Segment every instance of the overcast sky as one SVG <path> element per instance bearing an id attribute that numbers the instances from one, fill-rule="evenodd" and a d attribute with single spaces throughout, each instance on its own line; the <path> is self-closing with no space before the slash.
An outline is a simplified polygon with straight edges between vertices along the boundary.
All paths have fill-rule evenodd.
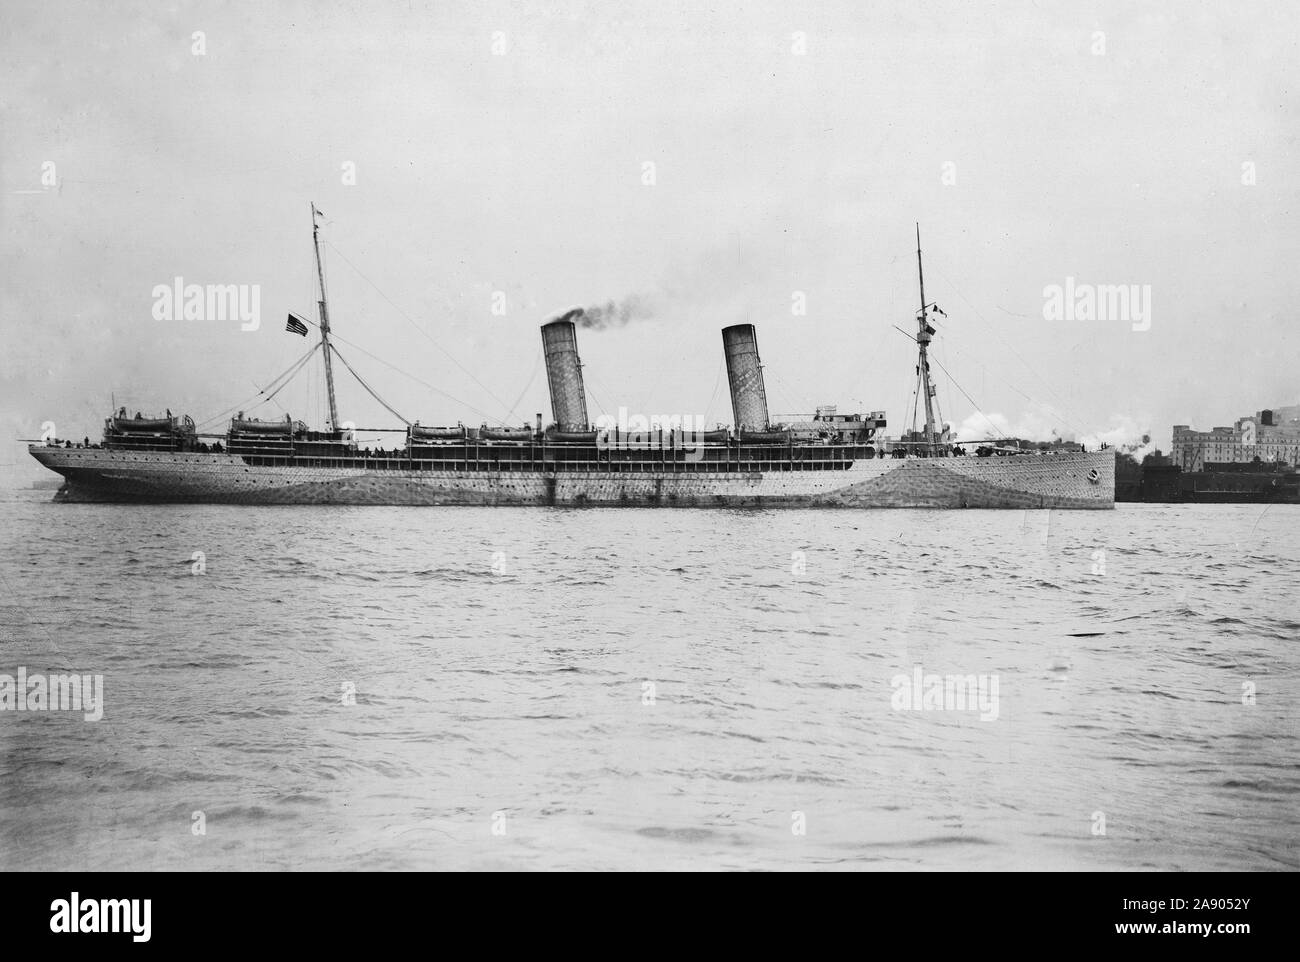
<path id="1" fill-rule="evenodd" d="M 100 6 L 7 0 L 0 10 L 0 257 L 0 425 L 9 439 L 35 436 L 52 420 L 62 436 L 96 438 L 111 404 L 209 418 L 253 395 L 310 345 L 282 329 L 289 310 L 314 318 L 309 202 L 321 207 L 332 319 L 338 334 L 406 375 L 341 342 L 341 351 L 399 412 L 426 424 L 550 418 L 537 326 L 563 308 L 638 295 L 651 314 L 617 330 L 579 332 L 593 410 L 694 414 L 730 422 L 719 328 L 743 320 L 757 325 L 772 411 L 796 414 L 820 403 L 887 411 L 892 433 L 910 421 L 914 346 L 892 327 L 911 328 L 917 304 L 914 222 L 921 222 L 928 296 L 948 313 L 935 356 L 965 393 L 938 370 L 944 419 L 983 425 L 973 406 L 1014 429 L 1121 438 L 1149 429 L 1166 449 L 1174 422 L 1208 428 L 1263 407 L 1297 402 L 1297 111 L 1294 91 L 1300 11 L 1293 3 L 899 3 L 591 4 L 443 3 L 116 3 Z M 187 283 L 260 285 L 261 328 L 245 333 L 237 321 L 155 320 L 153 289 L 179 276 Z M 1150 323 L 1044 319 L 1045 287 L 1075 284 L 1150 286 Z M 314 369 L 256 413 L 324 421 L 319 372 Z M 370 427 L 395 422 L 340 372 L 340 416 Z M 14 481 L 35 476 L 20 445 L 9 442 L 3 472 Z"/>

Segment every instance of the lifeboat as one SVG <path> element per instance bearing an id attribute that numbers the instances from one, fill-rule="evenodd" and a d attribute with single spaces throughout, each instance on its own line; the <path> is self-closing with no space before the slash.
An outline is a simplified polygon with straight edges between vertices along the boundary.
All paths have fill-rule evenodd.
<path id="1" fill-rule="evenodd" d="M 725 443 L 730 433 L 726 429 L 703 430 L 675 429 L 658 429 L 643 431 L 622 431 L 611 429 L 597 431 L 598 439 L 612 446 L 643 447 L 667 447 L 671 445 L 710 443 Z"/>
<path id="2" fill-rule="evenodd" d="M 455 427 L 430 427 L 422 426 L 418 424 L 411 425 L 409 430 L 411 441 L 439 441 L 464 439 L 467 435 L 467 430 L 462 424 Z"/>
<path id="3" fill-rule="evenodd" d="M 147 433 L 168 432 L 174 430 L 176 419 L 167 417 L 161 418 L 130 418 L 121 416 L 112 418 L 114 431 L 130 433 Z"/>
<path id="4" fill-rule="evenodd" d="M 293 435 L 295 426 L 286 416 L 285 420 L 275 421 L 247 418 L 232 418 L 231 423 L 231 431 L 237 433 L 272 435 Z"/>
<path id="5" fill-rule="evenodd" d="M 493 429 L 484 424 L 479 430 L 480 437 L 486 440 L 505 441 L 527 441 L 533 438 L 534 432 L 531 427 L 512 428 L 502 427 Z"/>

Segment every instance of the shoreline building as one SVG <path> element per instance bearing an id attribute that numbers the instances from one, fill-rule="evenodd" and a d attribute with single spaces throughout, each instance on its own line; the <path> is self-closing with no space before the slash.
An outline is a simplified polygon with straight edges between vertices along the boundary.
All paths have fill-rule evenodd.
<path id="1" fill-rule="evenodd" d="M 1240 418 L 1231 427 L 1218 426 L 1209 431 L 1197 431 L 1186 425 L 1175 425 L 1172 430 L 1171 461 L 1185 472 L 1205 471 L 1207 464 L 1273 462 L 1294 465 L 1300 463 L 1300 405 L 1262 410 L 1254 415 Z"/>

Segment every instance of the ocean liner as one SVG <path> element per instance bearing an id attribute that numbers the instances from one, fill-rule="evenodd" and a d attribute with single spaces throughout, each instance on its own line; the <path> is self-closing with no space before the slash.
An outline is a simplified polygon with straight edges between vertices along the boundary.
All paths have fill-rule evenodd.
<path id="1" fill-rule="evenodd" d="M 989 441 L 968 452 L 941 420 L 927 353 L 942 311 L 926 301 L 918 228 L 917 260 L 921 304 L 915 319 L 916 393 L 924 408 L 924 423 L 894 439 L 884 436 L 885 412 L 842 414 L 825 405 L 808 417 L 774 422 L 769 414 L 755 330 L 749 323 L 725 327 L 722 336 L 734 421 L 731 426 L 706 431 L 696 424 L 590 422 L 576 335 L 583 311 L 578 308 L 540 327 L 554 423 L 522 426 L 435 427 L 406 423 L 402 447 L 374 450 L 359 447 L 353 429 L 337 417 L 332 358 L 351 368 L 330 339 L 331 328 L 320 252 L 319 211 L 311 206 L 318 290 L 318 343 L 278 380 L 282 386 L 318 351 L 323 362 L 328 399 L 328 429 L 315 431 L 295 419 L 263 420 L 236 414 L 222 435 L 201 434 L 188 416 L 147 417 L 120 409 L 106 420 L 100 444 L 52 439 L 29 445 L 30 455 L 65 479 L 55 500 L 264 504 L 599 506 L 768 506 L 1113 509 L 1115 451 L 1024 451 Z M 302 334 L 309 321 L 292 314 L 286 328 Z"/>

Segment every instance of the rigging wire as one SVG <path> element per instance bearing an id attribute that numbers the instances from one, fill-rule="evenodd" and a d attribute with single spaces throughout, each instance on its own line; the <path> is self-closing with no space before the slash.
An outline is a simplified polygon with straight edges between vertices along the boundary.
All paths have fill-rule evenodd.
<path id="1" fill-rule="evenodd" d="M 254 396 L 214 416 L 199 422 L 197 426 L 200 427 L 222 419 L 241 409 L 248 409 L 249 404 L 265 394 L 267 390 L 287 376 L 288 380 L 276 387 L 271 395 L 258 402 L 258 406 L 286 386 L 321 346 L 318 342 L 284 371 L 270 382 Z"/>
<path id="2" fill-rule="evenodd" d="M 333 340 L 342 342 L 370 358 L 398 373 L 413 380 L 437 394 L 491 421 L 504 424 L 501 420 L 448 393 L 419 377 L 401 369 L 368 351 L 331 330 L 331 336 Z"/>
<path id="3" fill-rule="evenodd" d="M 918 408 L 921 389 L 921 377 L 918 369 L 916 386 L 912 394 L 911 433 L 917 433 L 917 426 Z"/>
<path id="4" fill-rule="evenodd" d="M 1086 434 L 1063 412 L 1057 408 L 1025 393 L 1009 381 L 999 375 L 995 372 L 995 377 L 1002 385 L 1033 405 L 1037 405 L 1058 418 L 1077 434 Z M 951 351 L 961 357 L 965 357 L 980 368 L 981 373 L 986 376 L 988 372 L 988 367 L 968 353 L 953 345 Z M 963 394 L 982 418 L 993 427 L 993 424 L 981 408 L 962 390 Z M 911 340 L 916 341 L 911 335 L 894 325 L 895 329 Z M 945 342 L 953 340 L 951 332 L 946 332 Z M 956 381 L 949 375 L 954 385 L 960 388 Z M 1001 434 L 1001 429 L 993 428 Z M 946 342 L 945 350 L 949 349 Z"/>
<path id="5" fill-rule="evenodd" d="M 774 373 L 767 375 L 767 366 L 763 366 L 765 383 L 769 375 L 781 391 L 786 403 L 791 404 L 795 409 L 789 413 L 814 413 L 816 405 L 810 403 L 808 397 L 792 388 Z"/>
<path id="6" fill-rule="evenodd" d="M 941 431 L 945 423 L 943 417 L 939 394 L 946 393 L 951 400 L 951 391 L 947 389 L 947 381 L 940 384 L 941 391 L 937 390 L 935 396 L 935 407 L 936 421 Z M 934 351 L 936 355 L 936 363 L 938 363 L 937 355 L 942 351 L 946 354 L 945 346 L 941 343 L 935 342 Z M 943 368 L 940 363 L 941 371 Z"/>
<path id="7" fill-rule="evenodd" d="M 990 426 L 995 433 L 1000 436 L 1002 432 L 984 413 L 976 403 L 970 396 L 953 377 L 936 357 L 935 362 L 944 373 L 952 384 L 971 404 L 974 409 Z"/>
<path id="8" fill-rule="evenodd" d="M 936 364 L 950 381 L 972 406 L 973 410 L 981 416 L 990 426 L 995 434 L 1001 438 L 1002 432 L 987 416 L 981 408 L 946 369 L 936 356 L 930 355 Z M 916 339 L 895 325 L 895 329 L 914 343 Z M 915 421 L 917 414 L 915 401 L 914 400 L 913 413 L 913 425 L 915 430 Z M 921 389 L 919 372 L 918 374 L 917 400 Z"/>
<path id="9" fill-rule="evenodd" d="M 262 403 L 271 402 L 284 414 L 289 415 L 289 412 L 276 400 L 272 397 L 268 397 L 263 401 L 258 403 L 255 407 L 260 407 Z"/>
<path id="10" fill-rule="evenodd" d="M 539 346 L 535 361 L 535 365 L 528 381 L 511 407 L 507 415 L 507 420 L 515 415 L 516 409 L 532 386 L 540 369 L 544 353 L 543 349 Z"/>
<path id="11" fill-rule="evenodd" d="M 1026 393 L 995 371 L 994 376 L 1002 385 L 1032 405 L 1038 406 L 1056 418 L 1077 434 L 1084 434 L 1077 424 L 1059 408 L 1043 401 Z M 953 352 L 959 356 L 967 357 L 980 368 L 981 372 L 986 376 L 988 372 L 988 367 L 977 359 L 953 345 Z M 951 333 L 946 336 L 951 340 Z"/>
<path id="12" fill-rule="evenodd" d="M 606 414 L 610 414 L 610 410 L 597 398 L 590 381 L 595 380 L 589 376 L 588 378 L 584 379 L 584 387 L 588 398 L 597 409 Z"/>
<path id="13" fill-rule="evenodd" d="M 725 356 L 719 360 L 718 371 L 713 391 L 704 414 L 704 424 L 707 425 L 712 410 L 717 397 L 723 371 L 725 367 Z"/>
<path id="14" fill-rule="evenodd" d="M 334 340 L 340 341 L 355 349 L 368 357 L 417 382 L 438 394 L 490 420 L 494 419 L 492 415 L 486 413 L 434 386 L 426 381 L 399 368 L 338 334 L 332 330 L 331 334 Z M 334 352 L 363 387 L 393 414 L 409 425 L 409 421 L 390 407 L 376 394 L 335 349 Z M 318 324 L 309 319 L 294 315 L 311 326 L 319 328 Z M 499 418 L 499 423 L 504 424 Z"/>
<path id="15" fill-rule="evenodd" d="M 504 409 L 506 404 L 491 391 L 468 369 L 444 348 L 441 344 L 389 297 L 372 281 L 340 250 L 330 241 L 326 239 L 325 244 L 332 249 L 368 284 L 392 307 L 427 339 L 449 360 Z"/>
<path id="16" fill-rule="evenodd" d="M 335 346 L 331 345 L 331 349 L 336 357 L 342 362 L 347 369 L 369 394 L 383 407 L 409 427 L 411 422 L 389 405 L 355 370 Z"/>
<path id="17" fill-rule="evenodd" d="M 969 307 L 973 314 L 983 322 L 997 340 L 1033 374 L 1041 381 L 1051 395 L 1062 405 L 1063 409 L 1055 412 L 1065 421 L 1070 428 L 1078 434 L 1084 433 L 1072 419 L 1076 415 L 1065 402 L 1052 388 L 1049 382 L 1009 344 L 1001 337 L 987 320 L 956 286 L 937 264 L 933 269 L 943 277 L 953 291 Z M 1050 409 L 1049 406 L 1016 390 L 1024 397 L 1032 403 L 1041 405 Z M 1015 390 L 1008 382 L 1003 382 Z"/>

